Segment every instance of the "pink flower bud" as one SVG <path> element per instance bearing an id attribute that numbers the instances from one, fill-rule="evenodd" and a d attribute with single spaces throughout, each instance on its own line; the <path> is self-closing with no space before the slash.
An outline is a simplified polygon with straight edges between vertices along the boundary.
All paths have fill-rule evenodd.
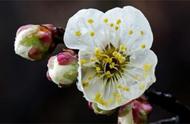
<path id="1" fill-rule="evenodd" d="M 152 106 L 148 103 L 147 99 L 143 96 L 141 96 L 141 97 L 135 100 L 134 100 L 127 104 L 121 107 L 120 106 L 119 113 L 120 116 L 123 115 L 127 114 L 130 109 L 130 107 L 132 107 L 132 111 L 133 119 L 135 123 L 136 124 L 145 124 L 147 121 L 148 114 L 152 111 Z"/>
<path id="2" fill-rule="evenodd" d="M 76 55 L 74 55 L 73 51 L 64 51 L 66 52 L 62 52 L 57 55 L 57 60 L 60 65 L 66 65 L 71 63 L 76 60 L 77 56 L 76 58 Z"/>
<path id="3" fill-rule="evenodd" d="M 56 42 L 54 42 L 54 38 L 56 30 L 56 29 L 57 28 L 52 25 L 36 25 L 28 24 L 30 25 L 26 25 L 22 26 L 17 30 L 15 42 L 15 50 L 16 54 L 20 55 L 20 56 L 30 60 L 38 60 L 42 59 L 48 55 L 53 51 L 56 46 Z"/>
<path id="4" fill-rule="evenodd" d="M 59 86 L 61 87 L 61 86 L 65 85 L 69 85 L 73 83 L 76 81 L 78 73 L 78 66 L 77 55 L 72 51 L 64 51 L 55 56 L 51 57 L 48 62 L 48 68 L 47 77 Z"/>

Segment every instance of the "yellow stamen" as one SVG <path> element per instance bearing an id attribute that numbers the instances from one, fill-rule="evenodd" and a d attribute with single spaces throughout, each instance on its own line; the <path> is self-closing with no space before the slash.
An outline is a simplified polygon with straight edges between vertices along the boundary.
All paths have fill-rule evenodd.
<path id="1" fill-rule="evenodd" d="M 128 34 L 131 35 L 133 34 L 133 31 L 131 30 L 129 30 Z"/>
<path id="2" fill-rule="evenodd" d="M 88 23 L 91 24 L 95 23 L 94 22 L 94 20 L 90 18 L 89 20 L 88 18 Z"/>
<path id="3" fill-rule="evenodd" d="M 90 35 L 92 38 L 95 34 L 95 32 L 91 31 L 90 34 Z"/>
<path id="4" fill-rule="evenodd" d="M 121 47 L 120 48 L 119 47 L 120 51 L 125 52 L 126 50 L 125 44 L 124 46 L 123 44 L 119 46 Z"/>
<path id="5" fill-rule="evenodd" d="M 84 86 L 82 87 L 86 87 L 85 88 L 89 86 L 89 82 L 87 80 L 83 80 L 82 85 Z"/>
<path id="6" fill-rule="evenodd" d="M 106 63 L 111 63 L 112 62 L 112 58 L 105 58 L 104 61 Z"/>
<path id="7" fill-rule="evenodd" d="M 119 84 L 118 86 L 117 84 L 117 88 L 121 89 L 122 90 L 127 92 L 128 90 L 129 92 L 129 88 L 125 86 L 123 86 Z"/>
<path id="8" fill-rule="evenodd" d="M 144 66 L 143 67 L 145 72 L 147 72 L 151 70 L 152 69 L 152 65 L 150 64 L 144 64 Z"/>
<path id="9" fill-rule="evenodd" d="M 95 97 L 95 101 L 104 106 L 107 106 L 108 103 L 103 99 L 101 94 L 100 93 L 96 93 Z"/>
<path id="10" fill-rule="evenodd" d="M 109 66 L 111 69 L 115 67 L 115 63 L 113 61 Z"/>
<path id="11" fill-rule="evenodd" d="M 116 22 L 117 26 L 118 25 L 122 22 L 121 21 L 119 18 Z"/>
<path id="12" fill-rule="evenodd" d="M 95 48 L 95 55 L 97 58 L 101 56 L 102 52 L 99 48 Z"/>
<path id="13" fill-rule="evenodd" d="M 87 60 L 85 59 L 80 59 L 80 64 L 82 65 L 87 63 Z"/>
<path id="14" fill-rule="evenodd" d="M 114 51 L 112 55 L 121 63 L 123 63 L 125 61 L 125 57 L 124 57 L 118 52 Z"/>
<path id="15" fill-rule="evenodd" d="M 91 63 L 92 62 L 94 62 L 98 59 L 94 58 L 90 58 Z"/>
<path id="16" fill-rule="evenodd" d="M 81 37 L 81 32 L 80 31 L 76 31 L 75 34 L 75 35 L 79 37 L 80 35 Z"/>
<path id="17" fill-rule="evenodd" d="M 117 52 L 115 51 L 111 54 L 115 57 L 117 54 Z"/>
<path id="18" fill-rule="evenodd" d="M 115 25 L 112 23 L 111 22 L 110 27 L 113 27 Z"/>
<path id="19" fill-rule="evenodd" d="M 108 23 L 108 19 L 106 17 L 104 20 L 104 23 Z"/>
<path id="20" fill-rule="evenodd" d="M 119 26 L 115 26 L 115 27 L 116 32 L 119 28 Z"/>
<path id="21" fill-rule="evenodd" d="M 105 75 L 106 75 L 107 78 L 110 78 L 112 76 L 110 72 L 111 71 L 106 71 Z"/>
<path id="22" fill-rule="evenodd" d="M 141 47 L 142 48 L 144 49 L 146 46 L 145 44 L 142 44 Z"/>
<path id="23" fill-rule="evenodd" d="M 96 71 L 99 73 L 101 70 L 101 68 L 100 67 L 96 67 Z"/>
<path id="24" fill-rule="evenodd" d="M 144 33 L 143 30 L 142 32 L 141 30 L 140 33 L 143 37 Z"/>

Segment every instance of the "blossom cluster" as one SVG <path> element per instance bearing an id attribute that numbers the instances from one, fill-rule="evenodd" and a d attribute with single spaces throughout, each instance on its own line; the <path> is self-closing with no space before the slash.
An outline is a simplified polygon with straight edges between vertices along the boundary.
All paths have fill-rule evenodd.
<path id="1" fill-rule="evenodd" d="M 47 74 L 48 79 L 52 81 L 60 87 L 74 83 L 72 82 L 77 82 L 77 87 L 83 94 L 85 99 L 89 102 L 89 106 L 98 114 L 110 114 L 115 109 L 121 106 L 125 105 L 138 98 L 156 81 L 155 74 L 155 70 L 157 62 L 157 57 L 151 49 L 153 41 L 153 36 L 150 25 L 147 19 L 141 11 L 131 6 L 126 6 L 122 8 L 117 7 L 107 11 L 105 13 L 96 9 L 82 9 L 75 14 L 69 19 L 64 32 L 59 40 L 63 40 L 66 47 L 67 48 L 54 56 L 50 57 L 47 65 L 48 69 Z M 57 28 L 52 25 L 47 24 L 43 25 L 25 25 L 18 29 L 15 41 L 15 53 L 29 60 L 40 60 L 49 55 L 55 48 L 58 43 L 56 39 L 59 33 Z M 137 101 L 133 102 L 134 109 L 139 110 L 139 108 L 144 110 L 141 103 Z M 135 113 L 132 114 L 138 115 L 139 111 Z"/>

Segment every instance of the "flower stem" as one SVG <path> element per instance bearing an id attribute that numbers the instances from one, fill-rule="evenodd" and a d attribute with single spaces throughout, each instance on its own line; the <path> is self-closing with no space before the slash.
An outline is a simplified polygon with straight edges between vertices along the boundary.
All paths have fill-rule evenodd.
<path id="1" fill-rule="evenodd" d="M 132 111 L 132 106 L 130 105 L 126 105 L 128 106 L 124 106 L 124 108 L 120 108 L 118 116 L 118 124 L 134 124 L 133 116 Z"/>

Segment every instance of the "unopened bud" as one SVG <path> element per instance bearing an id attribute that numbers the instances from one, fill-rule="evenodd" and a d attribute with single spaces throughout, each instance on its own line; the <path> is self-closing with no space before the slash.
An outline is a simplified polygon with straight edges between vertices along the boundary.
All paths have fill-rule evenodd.
<path id="1" fill-rule="evenodd" d="M 140 97 L 139 99 L 135 100 L 132 102 L 133 116 L 134 120 L 136 124 L 143 124 L 147 123 L 148 119 L 148 115 L 152 110 L 152 106 L 150 105 L 145 97 Z"/>
<path id="2" fill-rule="evenodd" d="M 124 119 L 122 120 L 125 120 L 125 115 L 127 115 L 132 108 L 132 117 L 135 123 L 136 124 L 146 124 L 148 120 L 148 115 L 152 110 L 152 106 L 148 103 L 147 99 L 143 96 L 141 96 L 141 97 L 135 100 L 131 101 L 131 102 L 126 104 L 126 105 L 120 107 L 119 112 L 119 117 Z M 122 122 L 122 121 L 120 118 L 120 122 Z"/>
<path id="3" fill-rule="evenodd" d="M 41 60 L 52 52 L 56 46 L 56 43 L 52 40 L 54 40 L 54 36 L 56 31 L 56 28 L 52 25 L 48 24 L 44 25 L 34 25 L 30 24 L 30 25 L 21 26 L 17 31 L 15 41 L 14 50 L 15 48 L 15 53 L 29 60 Z"/>
<path id="4" fill-rule="evenodd" d="M 48 79 L 52 81 L 58 85 L 59 86 L 69 85 L 73 83 L 76 81 L 78 73 L 78 66 L 77 55 L 71 50 L 67 50 L 63 52 L 62 52 L 55 56 L 51 57 L 50 58 L 48 62 L 48 70 L 47 75 Z"/>

